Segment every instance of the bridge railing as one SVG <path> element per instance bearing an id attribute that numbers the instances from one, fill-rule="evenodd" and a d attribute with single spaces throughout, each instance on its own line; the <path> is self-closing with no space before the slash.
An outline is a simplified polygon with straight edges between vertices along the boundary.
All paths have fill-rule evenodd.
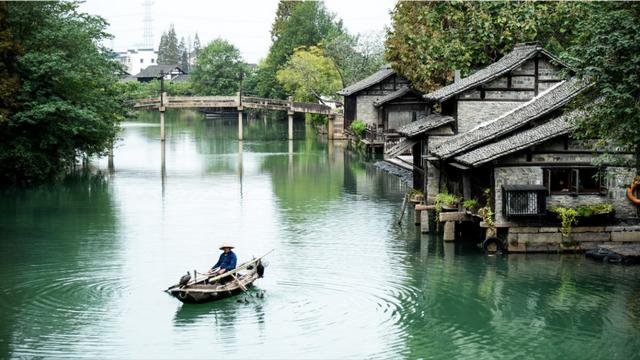
<path id="1" fill-rule="evenodd" d="M 277 107 L 288 108 L 290 103 L 286 100 L 273 99 L 254 97 L 242 97 L 242 103 L 249 105 L 261 105 L 266 106 Z"/>
<path id="2" fill-rule="evenodd" d="M 134 107 L 158 107 L 160 103 L 160 99 L 159 97 L 157 98 L 149 98 L 136 100 Z"/>
<path id="3" fill-rule="evenodd" d="M 193 106 L 210 107 L 233 107 L 238 106 L 238 101 L 237 97 L 229 96 L 195 96 L 191 97 L 185 96 L 172 96 L 167 98 L 167 107 L 189 107 Z"/>
<path id="4" fill-rule="evenodd" d="M 318 113 L 328 114 L 333 110 L 329 107 L 325 105 L 313 103 L 299 102 L 294 102 L 293 104 L 293 108 L 295 109 L 299 109 L 305 112 L 309 112 Z"/>

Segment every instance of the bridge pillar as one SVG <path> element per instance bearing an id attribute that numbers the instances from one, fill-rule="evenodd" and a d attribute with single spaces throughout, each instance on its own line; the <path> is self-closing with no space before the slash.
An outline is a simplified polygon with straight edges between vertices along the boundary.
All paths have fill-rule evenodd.
<path id="1" fill-rule="evenodd" d="M 327 133 L 329 141 L 334 139 L 334 126 L 335 116 L 336 115 L 332 114 L 328 116 L 327 129 Z"/>
<path id="2" fill-rule="evenodd" d="M 163 108 L 164 107 L 161 107 L 160 112 L 160 139 L 161 141 L 165 141 L 165 112 Z"/>
<path id="3" fill-rule="evenodd" d="M 238 107 L 238 140 L 242 141 L 243 139 L 243 109 L 242 107 Z"/>
<path id="4" fill-rule="evenodd" d="M 288 140 L 293 140 L 293 112 L 288 112 Z"/>

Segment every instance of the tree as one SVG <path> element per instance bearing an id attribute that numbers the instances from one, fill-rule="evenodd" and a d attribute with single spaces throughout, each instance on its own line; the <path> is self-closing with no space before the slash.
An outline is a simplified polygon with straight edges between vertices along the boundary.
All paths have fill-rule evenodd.
<path id="1" fill-rule="evenodd" d="M 232 95 L 239 91 L 240 78 L 246 70 L 246 66 L 242 59 L 239 50 L 232 44 L 225 40 L 218 38 L 207 45 L 200 53 L 190 75 L 194 90 L 197 94 L 206 95 Z"/>
<path id="2" fill-rule="evenodd" d="M 317 47 L 298 48 L 283 68 L 277 72 L 277 78 L 287 92 L 293 94 L 294 98 L 299 101 L 315 101 L 321 96 L 328 96 L 333 97 L 337 91 L 342 88 L 342 83 L 338 72 L 332 59 L 325 57 L 322 49 Z"/>
<path id="3" fill-rule="evenodd" d="M 260 96 L 278 98 L 286 97 L 285 91 L 276 78 L 276 72 L 284 66 L 296 48 L 303 46 L 315 46 L 325 40 L 329 40 L 344 33 L 342 22 L 335 19 L 335 15 L 329 12 L 323 3 L 310 1 L 298 2 L 280 1 L 272 28 L 272 43 L 267 57 L 258 69 L 256 74 L 258 81 L 256 88 Z"/>
<path id="4" fill-rule="evenodd" d="M 196 32 L 195 37 L 193 44 L 193 50 L 195 53 L 196 57 L 198 56 L 200 52 L 202 47 L 201 44 L 198 34 Z"/>
<path id="5" fill-rule="evenodd" d="M 578 119 L 577 124 L 576 136 L 589 139 L 598 138 L 609 141 L 612 145 L 636 150 L 636 169 L 640 176 L 640 23 L 640 4 L 632 2 L 610 2 L 605 3 L 582 3 L 586 15 L 578 24 L 580 31 L 575 44 L 571 49 L 572 57 L 566 59 L 572 62 L 580 76 L 588 78 L 595 83 L 594 90 L 586 96 L 583 104 L 598 104 L 594 106 L 589 106 L 589 116 Z"/>
<path id="6" fill-rule="evenodd" d="M 180 60 L 179 64 L 182 70 L 183 70 L 188 73 L 189 69 L 189 59 L 187 50 L 184 37 L 182 37 L 179 44 L 178 49 L 178 50 L 180 54 Z"/>
<path id="7" fill-rule="evenodd" d="M 167 65 L 176 65 L 180 63 L 181 58 L 181 54 L 179 50 L 179 46 L 177 36 L 173 24 L 172 24 L 167 32 L 162 34 L 160 45 L 158 51 L 158 64 Z"/>
<path id="8" fill-rule="evenodd" d="M 8 6 L 5 1 L 0 4 L 0 33 L 0 124 L 9 121 L 10 117 L 18 107 L 18 103 L 16 97 L 20 87 L 17 69 L 17 59 L 21 51 L 19 44 L 15 40 L 7 24 Z"/>
<path id="9" fill-rule="evenodd" d="M 454 69 L 459 69 L 465 76 L 478 68 L 494 62 L 512 49 L 513 45 L 519 42 L 538 41 L 549 50 L 555 53 L 562 53 L 575 39 L 577 21 L 583 14 L 581 4 L 572 2 L 398 2 L 392 13 L 392 27 L 388 33 L 386 44 L 386 59 L 393 63 L 395 69 L 408 78 L 417 89 L 428 91 L 452 82 Z"/>
<path id="10" fill-rule="evenodd" d="M 321 44 L 324 49 L 325 56 L 329 57 L 333 60 L 340 75 L 343 88 L 377 71 L 384 62 L 384 43 L 381 34 L 373 33 L 355 36 L 345 33 Z"/>
<path id="11" fill-rule="evenodd" d="M 78 2 L 11 2 L 6 5 L 6 26 L 2 31 L 9 31 L 22 50 L 22 54 L 16 59 L 2 58 L 3 67 L 15 67 L 20 80 L 16 98 L 19 105 L 7 121 L 0 123 L 0 184 L 30 184 L 58 178 L 74 165 L 78 156 L 89 156 L 105 153 L 113 142 L 119 128 L 117 123 L 123 119 L 126 108 L 123 104 L 123 98 L 115 86 L 122 69 L 111 52 L 99 44 L 109 36 L 105 31 L 107 24 L 103 18 L 77 12 Z"/>
<path id="12" fill-rule="evenodd" d="M 166 58 L 167 38 L 167 33 L 163 32 L 161 36 L 158 51 L 157 62 L 158 64 L 162 64 L 166 63 Z"/>

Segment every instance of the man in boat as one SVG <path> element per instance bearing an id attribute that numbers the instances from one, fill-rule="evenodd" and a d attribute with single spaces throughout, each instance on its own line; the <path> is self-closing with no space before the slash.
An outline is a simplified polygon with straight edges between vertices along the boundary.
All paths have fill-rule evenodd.
<path id="1" fill-rule="evenodd" d="M 217 275 L 221 275 L 236 268 L 237 258 L 235 254 L 232 250 L 234 247 L 225 241 L 224 243 L 218 248 L 224 252 L 220 256 L 218 262 L 209 270 L 209 274 L 217 276 Z M 225 282 L 226 278 L 222 278 L 220 282 L 222 284 Z"/>

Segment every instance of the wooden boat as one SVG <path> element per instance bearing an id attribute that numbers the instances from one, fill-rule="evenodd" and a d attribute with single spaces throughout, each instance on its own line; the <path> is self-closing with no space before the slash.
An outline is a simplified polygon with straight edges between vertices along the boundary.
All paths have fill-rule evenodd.
<path id="1" fill-rule="evenodd" d="M 203 303 L 223 299 L 246 291 L 253 283 L 257 279 L 263 276 L 264 272 L 264 266 L 262 263 L 262 257 L 253 259 L 240 265 L 233 270 L 217 276 L 197 273 L 194 270 L 194 278 L 190 280 L 183 285 L 180 284 L 172 285 L 165 291 L 184 303 Z"/>

